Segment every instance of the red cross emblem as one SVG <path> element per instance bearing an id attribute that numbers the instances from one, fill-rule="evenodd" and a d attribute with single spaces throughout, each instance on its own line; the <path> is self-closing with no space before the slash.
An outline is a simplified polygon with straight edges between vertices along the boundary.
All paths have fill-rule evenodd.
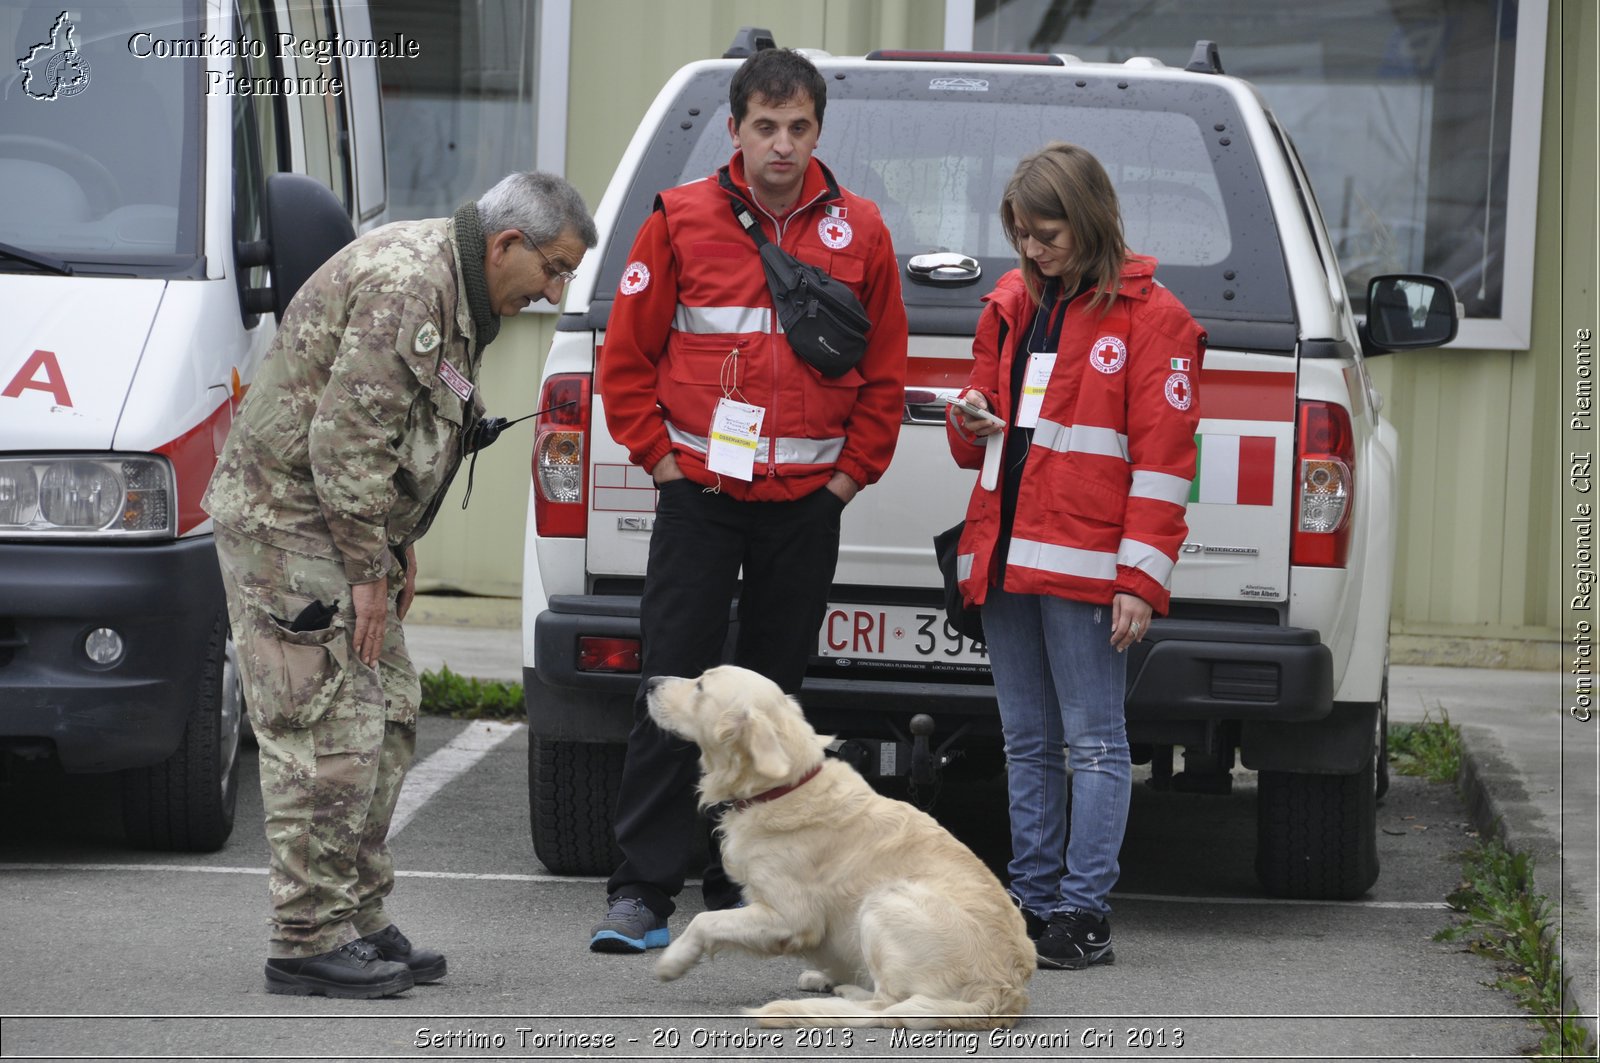
<path id="1" fill-rule="evenodd" d="M 1170 374 L 1165 385 L 1165 395 L 1170 405 L 1181 411 L 1189 410 L 1193 399 L 1191 382 L 1186 374 L 1179 372 Z"/>
<path id="2" fill-rule="evenodd" d="M 1127 357 L 1127 349 L 1123 340 L 1114 336 L 1104 336 L 1097 340 L 1091 349 L 1091 363 L 1095 369 L 1105 374 L 1117 373 L 1125 364 Z"/>
<path id="3" fill-rule="evenodd" d="M 620 285 L 621 294 L 627 295 L 634 294 L 643 290 L 648 286 L 650 279 L 650 273 L 648 267 L 641 261 L 635 261 L 628 264 L 625 268 Z"/>
<path id="4" fill-rule="evenodd" d="M 826 246 L 833 249 L 840 249 L 846 246 L 852 241 L 853 231 L 848 222 L 835 218 L 825 217 L 818 221 L 817 232 L 819 237 Z"/>

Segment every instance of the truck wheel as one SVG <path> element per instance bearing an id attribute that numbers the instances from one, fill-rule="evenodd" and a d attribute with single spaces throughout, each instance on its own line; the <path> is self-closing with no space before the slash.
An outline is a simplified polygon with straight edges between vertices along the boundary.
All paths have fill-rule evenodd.
<path id="1" fill-rule="evenodd" d="M 1375 797 L 1380 802 L 1386 795 L 1390 786 L 1390 774 L 1388 740 L 1388 724 L 1389 712 L 1387 663 L 1386 665 L 1378 706 L 1376 727 L 1377 731 L 1375 744 L 1376 754 L 1376 778 Z"/>
<path id="2" fill-rule="evenodd" d="M 1376 764 L 1371 760 L 1363 771 L 1350 775 L 1325 775 L 1261 770 L 1258 781 L 1258 837 L 1256 867 L 1258 879 L 1270 895 L 1299 899 L 1346 900 L 1361 897 L 1376 881 L 1379 871 L 1376 846 Z"/>
<path id="3" fill-rule="evenodd" d="M 621 857 L 613 836 L 613 813 L 621 782 L 626 746 L 620 743 L 587 743 L 529 738 L 529 784 L 531 835 L 536 856 L 555 875 L 609 875 L 620 863 Z"/>
<path id="4" fill-rule="evenodd" d="M 238 786 L 239 754 L 244 704 L 235 649 L 225 614 L 219 613 L 208 642 L 194 707 L 190 710 L 178 748 L 164 763 L 122 772 L 123 821 L 129 843 L 142 848 L 194 852 L 215 851 L 225 844 L 233 829 Z"/>

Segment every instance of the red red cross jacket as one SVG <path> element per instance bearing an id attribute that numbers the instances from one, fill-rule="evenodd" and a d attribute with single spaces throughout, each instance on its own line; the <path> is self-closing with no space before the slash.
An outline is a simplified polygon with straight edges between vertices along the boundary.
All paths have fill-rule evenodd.
<path id="1" fill-rule="evenodd" d="M 759 501 L 789 500 L 813 493 L 838 469 L 863 486 L 879 480 L 893 455 L 903 415 L 907 325 L 891 238 L 874 203 L 839 187 L 828 168 L 812 158 L 796 206 L 780 219 L 764 211 L 750 190 L 738 152 L 724 170 L 753 209 L 768 238 L 801 260 L 823 268 L 853 289 L 872 321 L 865 358 L 840 378 L 827 379 L 793 353 L 778 328 L 757 247 L 732 214 L 729 195 L 714 176 L 663 192 L 633 245 L 610 317 L 600 361 L 600 385 L 609 429 L 638 465 L 649 471 L 671 451 L 687 478 L 710 486 L 720 479 L 705 466 L 713 413 L 722 396 L 765 408 L 752 481 L 720 476 L 722 492 L 736 498 Z"/>
<path id="2" fill-rule="evenodd" d="M 1197 394 L 1206 336 L 1174 295 L 1154 281 L 1155 260 L 1132 255 L 1111 308 L 1090 307 L 1091 291 L 1067 305 L 1055 362 L 1021 478 L 1004 581 L 1005 590 L 1108 604 L 1115 593 L 1134 593 L 1163 615 L 1168 609 L 1170 576 L 1187 529 L 1184 515 L 1196 466 Z M 997 415 L 1012 422 L 1012 359 L 1029 356 L 1023 348 L 1037 309 L 1016 270 L 1004 275 L 987 299 L 974 343 L 974 365 L 967 387 L 980 389 Z M 975 485 L 958 554 L 958 572 L 967 602 L 981 605 L 995 577 L 1001 506 L 999 492 Z M 981 467 L 984 450 L 951 420 L 947 425 L 952 453 L 962 467 Z"/>

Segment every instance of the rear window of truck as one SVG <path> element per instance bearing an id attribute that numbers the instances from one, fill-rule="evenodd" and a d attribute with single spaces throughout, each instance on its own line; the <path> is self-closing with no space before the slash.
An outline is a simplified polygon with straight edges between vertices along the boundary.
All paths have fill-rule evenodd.
<path id="1" fill-rule="evenodd" d="M 1267 193 L 1235 103 L 1225 90 L 1197 78 L 1178 83 L 1040 68 L 996 71 L 988 67 L 886 64 L 880 69 L 818 61 L 829 92 L 817 154 L 844 186 L 877 202 L 892 233 L 913 333 L 971 335 L 983 296 L 1017 260 L 999 221 L 999 200 L 1019 159 L 1052 140 L 1068 140 L 1092 151 L 1105 165 L 1119 193 L 1129 247 L 1159 259 L 1158 279 L 1174 291 L 1212 336 L 1213 345 L 1281 349 L 1293 347 L 1294 320 L 1285 265 Z M 633 238 L 660 190 L 703 177 L 727 162 L 732 150 L 727 131 L 729 66 L 703 70 L 685 84 L 632 180 L 589 312 L 566 327 L 603 328 Z M 980 261 L 982 277 L 960 286 L 929 284 L 908 276 L 904 266 L 914 255 L 955 251 Z"/>

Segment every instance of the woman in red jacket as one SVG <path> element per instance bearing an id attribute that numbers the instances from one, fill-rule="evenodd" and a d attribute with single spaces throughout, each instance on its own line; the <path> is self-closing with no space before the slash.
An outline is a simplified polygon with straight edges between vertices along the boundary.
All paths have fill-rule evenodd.
<path id="1" fill-rule="evenodd" d="M 1131 791 L 1131 767 L 1123 708 L 1126 682 L 1124 650 L 1147 632 L 1151 615 L 1167 611 L 1170 575 L 1186 531 L 1185 510 L 1196 463 L 1196 389 L 1205 336 L 1178 300 L 1154 280 L 1155 261 L 1131 253 L 1124 244 L 1116 194 L 1104 169 L 1090 152 L 1055 142 L 1021 161 L 1002 198 L 1001 219 L 1021 261 L 987 297 L 974 345 L 974 366 L 963 398 L 1007 422 L 1005 427 L 951 410 L 950 444 L 958 465 L 980 467 L 987 447 L 1000 447 L 1002 461 L 990 488 L 981 477 L 971 497 L 957 561 L 966 602 L 981 606 L 1006 746 L 1012 839 L 1011 890 L 1036 938 L 1040 967 L 1079 969 L 1113 961 L 1107 897 L 1115 881 Z M 1064 859 L 1070 763 L 1070 839 Z"/>

